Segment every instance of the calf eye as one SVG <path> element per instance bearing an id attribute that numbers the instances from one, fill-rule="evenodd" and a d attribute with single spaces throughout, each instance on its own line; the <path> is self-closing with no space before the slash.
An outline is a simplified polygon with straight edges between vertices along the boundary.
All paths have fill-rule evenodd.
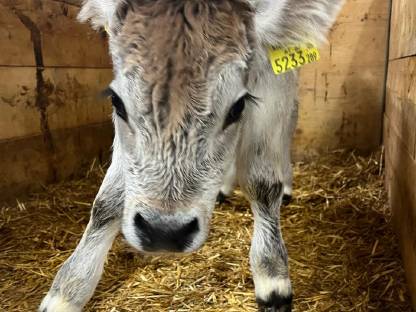
<path id="1" fill-rule="evenodd" d="M 243 96 L 235 103 L 233 105 L 230 109 L 228 113 L 224 123 L 223 130 L 224 130 L 232 124 L 239 121 L 244 110 L 245 106 L 245 96 Z"/>
<path id="2" fill-rule="evenodd" d="M 122 119 L 127 122 L 128 119 L 126 110 L 123 102 L 119 96 L 110 88 L 107 89 L 102 92 L 102 95 L 110 98 L 113 106 L 117 115 Z"/>
<path id="3" fill-rule="evenodd" d="M 111 98 L 112 104 L 116 111 L 116 114 L 122 119 L 127 122 L 127 113 L 123 102 L 119 96 L 114 92 L 113 92 L 111 96 Z"/>

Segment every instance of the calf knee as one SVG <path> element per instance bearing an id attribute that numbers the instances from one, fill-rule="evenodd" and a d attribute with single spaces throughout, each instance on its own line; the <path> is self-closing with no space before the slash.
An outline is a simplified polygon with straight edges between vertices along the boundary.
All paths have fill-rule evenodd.
<path id="1" fill-rule="evenodd" d="M 283 193 L 283 185 L 278 179 L 271 177 L 267 177 L 259 176 L 247 180 L 247 184 L 243 187 L 245 192 L 249 199 L 257 204 L 261 208 L 268 208 L 275 206 L 279 206 L 282 199 Z"/>
<path id="2" fill-rule="evenodd" d="M 253 195 L 253 199 L 262 204 L 266 206 L 270 206 L 271 205 L 281 198 L 282 194 L 282 183 L 278 181 L 274 180 L 268 180 L 262 179 L 256 181 L 252 183 L 251 187 L 251 191 Z"/>

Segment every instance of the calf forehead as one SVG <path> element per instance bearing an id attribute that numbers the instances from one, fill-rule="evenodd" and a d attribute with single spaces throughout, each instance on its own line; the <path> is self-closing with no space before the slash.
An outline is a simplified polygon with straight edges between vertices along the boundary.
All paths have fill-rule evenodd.
<path id="1" fill-rule="evenodd" d="M 219 1 L 205 0 L 170 0 L 146 1 L 130 0 L 125 6 L 123 15 L 119 14 L 121 29 L 119 40 L 122 54 L 131 61 L 135 60 L 145 67 L 156 65 L 160 62 L 166 61 L 169 57 L 174 59 L 179 67 L 188 67 L 191 61 L 200 61 L 206 64 L 210 59 L 221 56 L 236 55 L 244 56 L 248 53 L 247 49 L 249 45 L 248 38 L 253 13 L 250 5 L 236 0 L 223 0 Z"/>
<path id="2" fill-rule="evenodd" d="M 131 0 L 119 9 L 120 28 L 116 39 L 117 55 L 121 60 L 121 69 L 124 73 L 139 72 L 140 78 L 148 88 L 149 97 L 154 107 L 159 102 L 163 105 L 169 105 L 178 114 L 184 110 L 184 103 L 197 102 L 201 104 L 211 74 L 221 69 L 221 65 L 233 61 L 244 61 L 249 57 L 253 40 L 251 23 L 253 15 L 252 8 L 245 1 L 233 0 L 211 1 L 205 0 L 188 0 L 180 1 L 176 0 L 145 1 Z"/>

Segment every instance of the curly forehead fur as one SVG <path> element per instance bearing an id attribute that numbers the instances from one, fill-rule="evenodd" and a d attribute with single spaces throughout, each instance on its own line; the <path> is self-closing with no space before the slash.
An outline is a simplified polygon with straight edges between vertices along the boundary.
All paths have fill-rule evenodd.
<path id="1" fill-rule="evenodd" d="M 141 0 L 130 0 L 119 7 L 117 16 L 120 24 L 115 26 L 117 53 L 121 64 L 121 68 L 124 72 L 139 71 L 141 79 L 148 88 L 149 98 L 159 119 L 164 120 L 167 115 L 177 120 L 184 116 L 186 106 L 196 112 L 205 104 L 204 100 L 207 96 L 207 83 L 211 77 L 215 77 L 215 70 L 221 69 L 221 65 L 231 61 L 245 61 L 249 58 L 254 40 L 252 23 L 254 14 L 252 7 L 246 1 L 234 0 L 159 0 L 155 1 Z"/>

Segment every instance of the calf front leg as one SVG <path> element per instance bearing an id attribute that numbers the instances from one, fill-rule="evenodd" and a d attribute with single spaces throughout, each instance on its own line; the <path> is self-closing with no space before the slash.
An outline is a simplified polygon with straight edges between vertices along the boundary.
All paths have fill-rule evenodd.
<path id="1" fill-rule="evenodd" d="M 260 311 L 278 311 L 282 312 L 291 311 L 292 291 L 289 277 L 287 252 L 282 237 L 280 229 L 279 220 L 280 215 L 279 211 L 283 194 L 283 188 L 282 183 L 272 178 L 269 179 L 253 181 L 249 186 L 252 199 L 251 204 L 254 216 L 254 230 L 250 254 L 250 262 L 255 286 L 256 298 L 259 305 Z"/>
<path id="2" fill-rule="evenodd" d="M 121 179 L 119 171 L 112 165 L 109 169 L 94 203 L 89 223 L 80 242 L 73 253 L 64 263 L 58 272 L 48 293 L 43 300 L 39 309 L 40 312 L 77 312 L 82 311 L 82 309 L 91 297 L 101 277 L 106 256 L 116 235 L 118 234 L 120 227 L 123 198 L 121 188 Z"/>
<path id="3" fill-rule="evenodd" d="M 286 312 L 291 311 L 292 293 L 291 284 L 289 276 L 288 261 L 287 251 L 284 244 L 280 229 L 280 210 L 283 194 L 283 183 L 279 180 L 278 175 L 273 162 L 260 157 L 244 163 L 247 164 L 245 168 L 242 182 L 240 182 L 243 189 L 250 201 L 254 217 L 254 230 L 250 252 L 250 262 L 255 288 L 256 298 L 259 305 L 259 311 L 266 312 L 272 311 L 281 312 Z"/>

